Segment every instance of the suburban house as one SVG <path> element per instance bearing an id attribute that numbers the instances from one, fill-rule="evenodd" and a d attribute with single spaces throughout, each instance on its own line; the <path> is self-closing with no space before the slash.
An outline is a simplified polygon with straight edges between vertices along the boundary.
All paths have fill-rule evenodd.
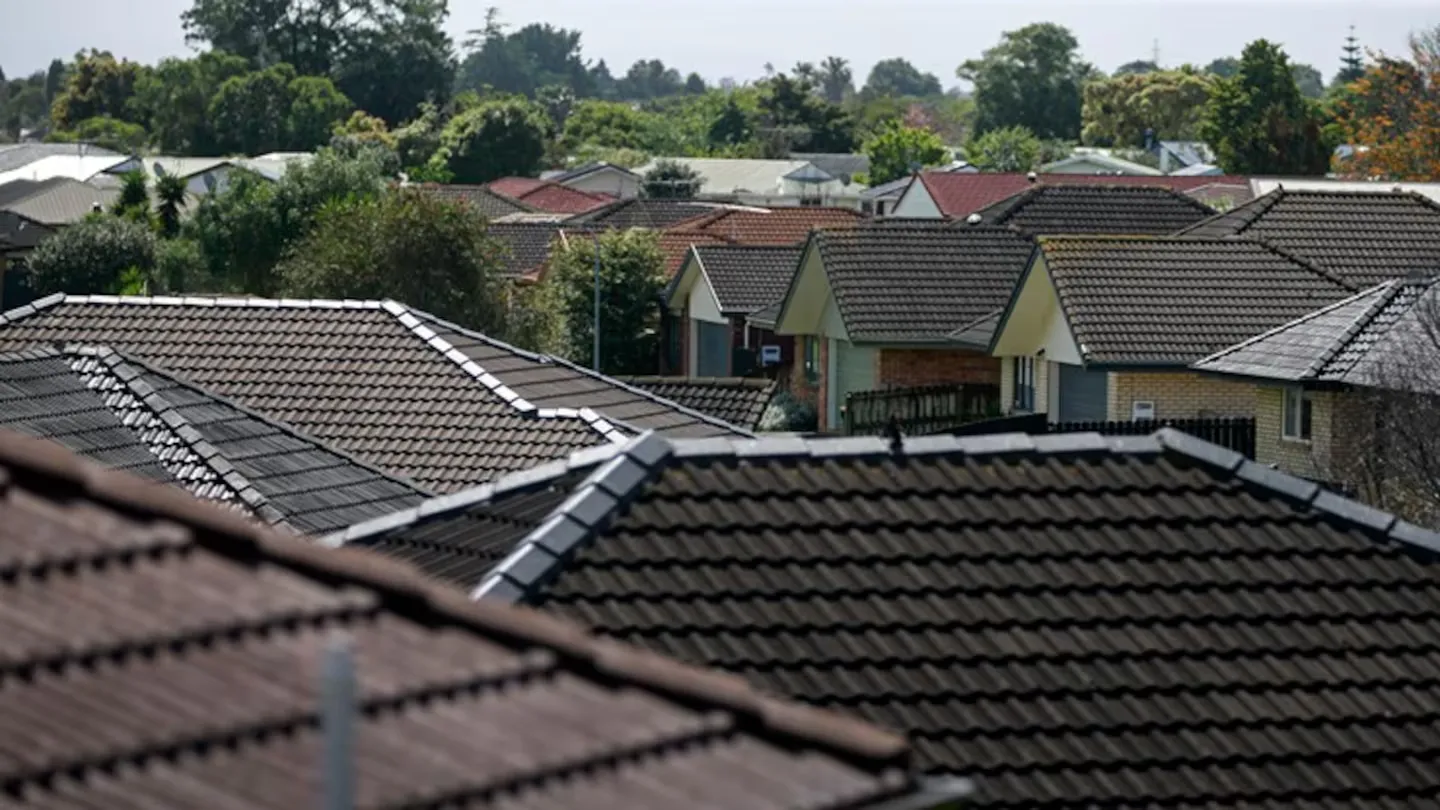
<path id="1" fill-rule="evenodd" d="M 158 483 L 180 486 L 200 498 L 228 506 L 263 523 L 295 534 L 324 534 L 416 504 L 435 493 L 365 463 L 304 434 L 158 368 L 105 348 L 72 346 L 63 349 L 44 347 L 0 355 L 0 427 L 55 443 L 97 463 Z"/>
<path id="2" fill-rule="evenodd" d="M 119 188 L 123 182 L 123 176 L 131 171 L 137 170 L 145 173 L 148 184 L 152 185 L 163 175 L 174 175 L 185 181 L 187 194 L 197 197 L 224 190 L 229 187 L 229 174 L 237 168 L 242 168 L 237 161 L 227 158 L 150 156 L 138 159 L 135 167 L 124 164 L 108 169 L 87 181 L 97 185 Z"/>
<path id="3" fill-rule="evenodd" d="M 693 200 L 658 198 L 641 198 L 615 201 L 604 206 L 566 218 L 566 224 L 571 227 L 582 225 L 611 229 L 644 228 L 662 230 L 723 210 L 728 210 L 731 206 Z M 760 212 L 767 209 L 753 209 Z"/>
<path id="4" fill-rule="evenodd" d="M 1045 412 L 1056 422 L 1250 416 L 1256 411 L 1254 385 L 1199 376 L 1188 366 L 1212 353 L 1356 293 L 1359 288 L 1329 272 L 1263 242 L 1231 238 L 1062 236 L 1043 238 L 996 325 L 989 352 L 1002 360 L 1001 400 L 1012 413 Z"/>
<path id="5" fill-rule="evenodd" d="M 643 178 L 634 171 L 606 162 L 592 162 L 570 169 L 542 173 L 542 179 L 582 191 L 624 200 L 639 196 Z"/>
<path id="6" fill-rule="evenodd" d="M 651 436 L 544 467 L 333 535 L 327 543 L 416 559 L 486 603 L 521 603 L 582 622 L 606 636 L 743 676 L 770 693 L 840 709 L 907 734 L 923 771 L 973 778 L 980 806 L 1009 808 L 1396 807 L 1423 805 L 1433 796 L 1440 597 L 1435 534 L 1174 430 L 1116 438 L 1082 435 L 685 441 Z M 435 537 L 446 538 L 444 553 L 429 556 Z"/>
<path id="7" fill-rule="evenodd" d="M 1390 390 L 1440 396 L 1440 289 L 1434 275 L 1389 281 L 1218 352 L 1193 364 L 1195 370 L 1256 385 L 1256 459 L 1297 475 L 1379 495 L 1375 485 L 1388 486 L 1396 482 L 1374 479 L 1384 472 L 1385 460 L 1374 457 L 1376 453 L 1405 455 L 1413 450 L 1433 452 L 1434 407 L 1411 397 L 1395 403 L 1413 410 L 1410 421 L 1385 426 L 1380 392 Z"/>
<path id="8" fill-rule="evenodd" d="M 84 182 L 110 171 L 123 172 L 142 169 L 140 159 L 102 150 L 85 150 L 80 153 L 74 153 L 73 148 L 67 151 L 49 154 L 27 162 L 7 171 L 0 171 L 0 187 L 14 180 L 25 180 L 36 182 L 62 177 Z"/>
<path id="9" fill-rule="evenodd" d="M 652 428 L 679 436 L 750 435 L 746 431 L 561 359 L 528 352 L 392 301 L 269 300 L 260 298 L 95 296 L 55 294 L 0 316 L 0 351 L 18 351 L 55 343 L 103 346 L 176 375 L 269 418 L 283 422 L 388 473 L 443 494 L 585 448 L 615 442 Z"/>
<path id="10" fill-rule="evenodd" d="M 1292 191 L 1365 192 L 1380 192 L 1396 190 L 1418 194 L 1436 202 L 1440 202 L 1440 182 L 1415 182 L 1382 180 L 1368 181 L 1358 181 L 1311 177 L 1255 177 L 1251 181 L 1255 196 L 1262 196 L 1283 188 Z"/>
<path id="11" fill-rule="evenodd" d="M 817 229 L 855 227 L 867 219 L 859 212 L 852 208 L 814 206 L 794 207 L 779 207 L 771 209 L 729 206 L 712 211 L 699 218 L 674 224 L 671 232 L 704 234 L 743 244 L 770 245 L 793 245 L 804 242 L 812 232 Z"/>
<path id="12" fill-rule="evenodd" d="M 118 195 L 118 190 L 101 188 L 62 176 L 57 176 L 41 181 L 15 180 L 0 186 L 0 238 L 6 245 L 0 252 L 0 309 L 19 306 L 34 300 L 25 263 L 27 254 L 39 244 L 63 228 L 80 221 L 96 210 L 108 207 Z"/>
<path id="13" fill-rule="evenodd" d="M 615 198 L 605 194 L 591 193 L 546 180 L 522 177 L 506 177 L 487 183 L 488 189 L 503 196 L 520 202 L 536 211 L 558 214 L 573 215 L 595 210 L 614 202 Z"/>
<path id="14" fill-rule="evenodd" d="M 680 374 L 696 377 L 742 376 L 759 367 L 792 363 L 794 340 L 746 326 L 745 317 L 783 298 L 801 257 L 802 246 L 711 244 L 693 246 L 663 296 L 667 317 L 667 369 L 677 369 Z"/>
<path id="15" fill-rule="evenodd" d="M 1363 288 L 1414 273 L 1431 273 L 1440 267 L 1440 203 L 1419 193 L 1378 189 L 1366 191 L 1295 190 L 1284 186 L 1184 230 L 1182 234 L 1206 238 L 1231 237 L 1261 239 Z"/>
<path id="16" fill-rule="evenodd" d="M 934 221 L 888 221 L 853 228 L 815 231 L 806 245 L 775 321 L 775 334 L 795 337 L 795 357 L 791 369 L 791 393 L 816 405 L 821 430 L 838 430 L 844 422 L 842 409 L 848 394 L 890 387 L 950 383 L 998 384 L 1001 364 L 984 353 L 989 340 L 959 341 L 954 333 L 1004 307 L 1034 247 L 1029 239 L 1013 229 Z"/>
<path id="17" fill-rule="evenodd" d="M 697 173 L 702 181 L 696 199 L 764 206 L 828 205 L 859 208 L 860 193 L 865 189 L 851 178 L 837 177 L 822 170 L 809 161 L 795 159 L 782 160 L 700 158 L 659 158 L 635 170 L 642 176 L 654 168 L 660 160 L 681 164 Z"/>
<path id="18" fill-rule="evenodd" d="M 21 142 L 23 143 L 0 144 L 0 176 L 34 163 L 46 157 L 106 157 L 125 158 L 128 157 L 112 150 L 88 144 L 67 143 Z"/>
<path id="19" fill-rule="evenodd" d="M 928 171 L 916 174 L 889 214 L 898 218 L 963 218 L 985 207 L 1015 195 L 1037 182 L 1048 185 L 1071 184 L 1096 184 L 1097 178 L 1093 175 L 1079 174 L 1047 174 L 932 172 Z M 1248 179 L 1239 177 L 1109 176 L 1104 179 L 1105 184 L 1154 186 L 1171 189 L 1183 193 L 1218 184 L 1235 186 L 1236 203 L 1246 202 L 1253 196 L 1243 191 L 1249 187 Z"/>
<path id="20" fill-rule="evenodd" d="M 517 214 L 537 213 L 537 208 L 513 198 L 505 196 L 482 185 L 422 183 L 408 186 L 425 194 L 444 200 L 463 203 L 493 222 Z"/>
<path id="21" fill-rule="evenodd" d="M 0 583 L 0 636 L 6 642 L 4 699 L 0 706 L 8 749 L 0 768 L 11 807 L 263 808 L 360 807 L 384 810 L 478 807 L 628 808 L 743 807 L 747 810 L 937 810 L 954 807 L 972 788 L 966 779 L 924 777 L 916 764 L 920 753 L 902 736 L 862 721 L 762 693 L 738 677 L 685 664 L 638 647 L 596 636 L 576 623 L 497 603 L 477 603 L 411 567 L 359 549 L 332 551 L 256 525 L 169 487 L 157 487 L 80 459 L 54 445 L 6 432 L 0 436 L 0 520 L 5 576 Z"/>
<path id="22" fill-rule="evenodd" d="M 790 159 L 806 161 L 827 174 L 839 180 L 847 186 L 862 176 L 868 176 L 871 165 L 870 157 L 864 153 L 809 153 L 791 152 Z"/>

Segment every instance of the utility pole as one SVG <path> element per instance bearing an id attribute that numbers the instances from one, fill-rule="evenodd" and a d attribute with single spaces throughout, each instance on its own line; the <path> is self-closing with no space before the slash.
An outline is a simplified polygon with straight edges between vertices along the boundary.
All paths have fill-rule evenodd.
<path id="1" fill-rule="evenodd" d="M 594 297 L 592 366 L 594 371 L 600 373 L 600 363 L 601 341 L 600 333 L 601 325 L 601 245 L 598 232 L 592 232 L 592 238 L 594 242 Z"/>
<path id="2" fill-rule="evenodd" d="M 1158 37 L 1153 41 L 1152 54 L 1152 62 L 1155 66 L 1157 70 L 1160 68 L 1160 47 Z"/>

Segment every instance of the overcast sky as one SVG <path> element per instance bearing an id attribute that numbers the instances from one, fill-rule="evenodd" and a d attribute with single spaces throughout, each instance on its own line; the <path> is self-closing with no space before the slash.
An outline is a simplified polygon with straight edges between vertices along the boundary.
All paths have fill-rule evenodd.
<path id="1" fill-rule="evenodd" d="M 1158 38 L 1161 64 L 1204 63 L 1218 56 L 1238 54 L 1246 42 L 1263 37 L 1281 42 L 1294 60 L 1314 64 L 1329 78 L 1337 69 L 1341 45 L 1352 23 L 1365 47 L 1401 54 L 1410 31 L 1440 24 L 1440 2 L 1359 2 L 1132 0 L 1125 2 L 978 2 L 974 0 L 512 0 L 451 0 L 450 32 L 459 40 L 466 30 L 481 27 L 487 5 L 499 5 L 505 23 L 517 25 L 538 20 L 582 31 L 586 58 L 605 58 L 617 75 L 639 58 L 658 58 L 684 72 L 698 71 L 709 80 L 758 78 L 766 61 L 784 70 L 799 60 L 817 61 L 832 53 L 850 59 L 860 81 L 876 60 L 901 55 L 953 85 L 955 66 L 995 43 L 1002 32 L 1035 21 L 1054 21 L 1070 27 L 1078 37 L 1084 57 L 1108 72 L 1126 61 L 1149 58 Z M 98 47 L 144 63 L 188 52 L 178 18 L 191 0 L 0 0 L 0 65 L 10 77 L 42 68 L 55 56 L 68 57 L 81 48 Z"/>

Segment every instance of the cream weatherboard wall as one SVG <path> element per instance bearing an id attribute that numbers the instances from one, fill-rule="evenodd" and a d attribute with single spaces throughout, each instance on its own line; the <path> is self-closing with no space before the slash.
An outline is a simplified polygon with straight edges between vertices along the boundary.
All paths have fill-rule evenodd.
<path id="1" fill-rule="evenodd" d="M 941 219 L 945 217 L 923 182 L 917 177 L 909 186 L 891 210 L 887 216 L 897 218 Z"/>
<path id="2" fill-rule="evenodd" d="M 688 331 L 687 340 L 688 348 L 687 367 L 693 376 L 724 376 L 728 373 L 730 323 L 720 312 L 718 301 L 703 272 L 693 272 L 693 280 L 685 279 L 690 282 L 687 298 Z M 708 341 L 704 339 L 714 333 L 717 328 L 724 328 L 724 344 L 717 343 L 718 338 Z M 724 357 L 720 358 L 700 356 L 703 349 L 709 354 L 723 348 Z M 716 372 L 717 362 L 725 367 L 724 371 Z"/>

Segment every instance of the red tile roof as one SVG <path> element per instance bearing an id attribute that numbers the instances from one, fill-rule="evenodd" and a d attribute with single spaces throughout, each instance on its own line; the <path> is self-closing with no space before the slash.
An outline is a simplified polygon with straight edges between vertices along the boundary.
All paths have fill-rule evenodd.
<path id="1" fill-rule="evenodd" d="M 727 209 L 676 224 L 671 233 L 708 234 L 739 244 L 764 245 L 790 245 L 806 240 L 811 231 L 819 228 L 853 227 L 865 219 L 856 209 L 806 206 L 763 210 L 741 209 Z"/>
<path id="2" fill-rule="evenodd" d="M 534 178 L 508 177 L 491 182 L 487 187 L 491 191 L 521 202 L 539 211 L 561 214 L 578 214 L 588 212 L 615 202 L 615 198 L 609 195 L 586 192 L 559 184 Z"/>
<path id="3" fill-rule="evenodd" d="M 928 172 L 918 176 L 945 217 L 962 217 L 1026 190 L 1032 182 L 1024 173 L 968 173 Z M 1219 184 L 1249 188 L 1249 179 L 1238 176 L 1129 176 L 1065 174 L 1047 174 L 1039 174 L 1036 180 L 1050 185 L 1077 184 L 1134 185 L 1166 187 L 1184 193 L 1203 187 Z"/>

